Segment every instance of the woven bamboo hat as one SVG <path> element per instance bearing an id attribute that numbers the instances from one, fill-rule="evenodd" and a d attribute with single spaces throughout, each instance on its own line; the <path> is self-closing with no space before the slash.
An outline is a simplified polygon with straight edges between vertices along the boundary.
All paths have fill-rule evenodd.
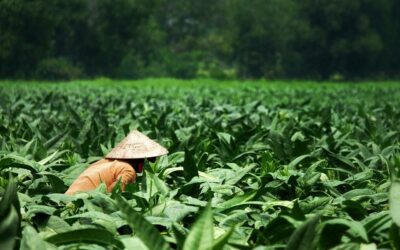
<path id="1" fill-rule="evenodd" d="M 113 159 L 140 159 L 156 157 L 164 155 L 168 153 L 167 149 L 162 146 L 156 142 L 152 140 L 145 135 L 136 130 L 134 130 L 128 134 L 128 136 L 124 139 L 114 148 L 106 155 L 106 158 Z"/>

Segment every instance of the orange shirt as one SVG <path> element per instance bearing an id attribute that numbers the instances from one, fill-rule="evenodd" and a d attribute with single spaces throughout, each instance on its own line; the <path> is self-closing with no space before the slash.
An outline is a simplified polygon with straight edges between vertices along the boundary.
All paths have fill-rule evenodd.
<path id="1" fill-rule="evenodd" d="M 133 167 L 128 163 L 123 161 L 117 160 L 102 159 L 90 165 L 72 184 L 66 192 L 66 194 L 71 195 L 76 192 L 94 190 L 102 181 L 107 187 L 107 189 L 110 193 L 114 186 L 118 181 L 121 177 L 121 185 L 123 190 L 125 184 L 134 182 L 136 178 L 136 173 Z"/>

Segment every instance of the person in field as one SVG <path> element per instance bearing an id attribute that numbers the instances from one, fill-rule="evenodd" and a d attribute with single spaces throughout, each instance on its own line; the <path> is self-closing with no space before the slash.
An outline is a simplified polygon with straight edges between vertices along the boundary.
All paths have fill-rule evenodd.
<path id="1" fill-rule="evenodd" d="M 105 159 L 100 160 L 90 165 L 72 184 L 66 192 L 66 194 L 71 195 L 77 192 L 82 192 L 92 190 L 94 189 L 103 182 L 106 186 L 108 191 L 110 192 L 120 179 L 121 183 L 121 187 L 123 191 L 126 184 L 135 182 L 136 178 L 136 172 L 140 173 L 142 172 L 145 159 L 154 161 L 156 157 L 168 154 L 167 148 L 166 149 L 137 130 L 133 131 L 113 149 L 106 155 Z"/>

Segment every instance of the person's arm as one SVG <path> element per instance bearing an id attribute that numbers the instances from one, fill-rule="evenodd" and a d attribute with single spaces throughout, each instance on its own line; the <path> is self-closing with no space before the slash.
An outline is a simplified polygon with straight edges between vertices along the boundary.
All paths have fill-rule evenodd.
<path id="1" fill-rule="evenodd" d="M 111 192 L 114 187 L 118 182 L 120 179 L 121 181 L 121 189 L 123 190 L 125 189 L 125 185 L 129 183 L 134 183 L 136 179 L 136 172 L 134 168 L 129 164 L 125 162 L 120 162 L 118 161 L 116 166 L 114 168 L 114 173 L 115 179 L 113 183 L 108 187 L 108 191 Z"/>

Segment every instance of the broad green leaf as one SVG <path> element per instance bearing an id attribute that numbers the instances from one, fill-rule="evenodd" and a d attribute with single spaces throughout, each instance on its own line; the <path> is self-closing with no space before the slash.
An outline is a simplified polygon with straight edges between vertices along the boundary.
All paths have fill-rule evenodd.
<path id="1" fill-rule="evenodd" d="M 357 221 L 349 220 L 338 218 L 323 222 L 321 226 L 321 238 L 320 243 L 322 248 L 330 248 L 340 243 L 341 242 L 341 238 L 345 235 L 349 237 L 353 240 L 361 243 L 365 243 L 369 241 L 367 232 L 364 227 L 361 223 Z"/>
<path id="2" fill-rule="evenodd" d="M 220 140 L 222 140 L 227 144 L 231 144 L 231 143 L 234 139 L 232 135 L 228 134 L 229 133 L 218 132 L 217 135 L 218 136 Z"/>
<path id="3" fill-rule="evenodd" d="M 188 214 L 198 212 L 198 208 L 194 206 L 190 206 L 174 200 L 170 200 L 160 204 L 152 208 L 152 215 L 159 216 L 163 215 L 166 216 L 172 220 L 176 222 L 180 221 L 185 218 Z"/>
<path id="4" fill-rule="evenodd" d="M 305 159 L 311 156 L 309 155 L 303 155 L 301 156 L 300 156 L 293 160 L 288 164 L 288 168 L 291 169 L 295 169 L 300 163 L 301 162 Z"/>
<path id="5" fill-rule="evenodd" d="M 237 210 L 234 211 L 230 212 L 230 214 L 225 217 L 225 216 L 219 221 L 219 225 L 222 226 L 227 226 L 232 227 L 236 225 L 240 226 L 250 220 L 248 214 L 252 212 L 251 211 Z"/>
<path id="6" fill-rule="evenodd" d="M 228 242 L 228 241 L 235 229 L 235 227 L 233 227 L 229 229 L 230 230 L 215 240 L 214 244 L 213 245 L 212 250 L 218 250 L 223 249 L 223 248 Z"/>
<path id="7" fill-rule="evenodd" d="M 369 189 L 355 189 L 353 190 L 346 192 L 348 193 L 343 194 L 343 197 L 346 199 L 355 199 L 365 197 L 366 197 L 370 196 L 376 193 L 373 190 Z"/>
<path id="8" fill-rule="evenodd" d="M 365 228 L 369 235 L 380 234 L 387 231 L 390 227 L 392 223 L 392 221 L 391 216 L 390 216 L 388 211 L 384 211 L 376 214 L 370 215 L 367 217 L 362 221 Z"/>
<path id="9" fill-rule="evenodd" d="M 162 195 L 167 196 L 169 192 L 169 188 L 168 187 L 157 175 L 158 174 L 154 174 L 148 171 L 146 171 L 146 175 L 147 174 L 149 179 L 153 180 L 154 183 L 157 189 Z"/>
<path id="10" fill-rule="evenodd" d="M 36 173 L 40 171 L 40 167 L 38 163 L 25 159 L 25 158 L 18 155 L 12 154 L 10 154 L 0 159 L 0 170 L 9 167 L 14 167 L 23 168 L 31 171 L 32 173 Z"/>
<path id="11" fill-rule="evenodd" d="M 19 227 L 19 219 L 18 214 L 14 207 L 15 206 L 10 206 L 10 207 L 7 212 L 7 213 L 2 214 L 2 218 L 0 221 L 0 236 L 1 234 L 0 243 L 0 249 L 13 249 L 16 243 L 16 239 Z"/>
<path id="12" fill-rule="evenodd" d="M 169 245 L 164 239 L 156 228 L 151 224 L 140 214 L 133 209 L 120 195 L 116 194 L 115 199 L 119 208 L 125 216 L 125 218 L 130 226 L 131 226 L 134 232 L 149 249 L 154 249 L 165 250 L 170 249 Z"/>
<path id="13" fill-rule="evenodd" d="M 127 250 L 150 250 L 147 246 L 143 244 L 143 242 L 139 239 L 141 238 L 135 237 L 122 237 L 124 238 L 120 238 L 120 240 L 124 245 L 124 249 Z"/>
<path id="14" fill-rule="evenodd" d="M 252 164 L 250 164 L 237 172 L 234 177 L 227 180 L 226 179 L 226 184 L 231 185 L 235 185 L 246 175 L 258 165 Z"/>
<path id="15" fill-rule="evenodd" d="M 111 246 L 117 249 L 123 249 L 124 247 L 123 245 L 113 234 L 106 230 L 101 229 L 87 228 L 82 229 L 78 229 L 57 234 L 46 238 L 45 240 L 49 242 L 58 246 L 73 243 L 92 243 L 105 246 Z"/>
<path id="16" fill-rule="evenodd" d="M 389 200 L 390 214 L 393 220 L 399 228 L 400 226 L 400 182 L 398 181 L 394 181 L 391 186 L 389 194 Z"/>
<path id="17" fill-rule="evenodd" d="M 20 250 L 28 250 L 47 249 L 57 249 L 56 246 L 42 240 L 40 236 L 32 226 L 28 225 L 24 228 L 22 235 L 23 236 L 21 241 Z"/>
<path id="18" fill-rule="evenodd" d="M 376 244 L 374 243 L 370 243 L 372 244 L 361 244 L 360 246 L 360 250 L 376 250 L 378 249 Z"/>
<path id="19" fill-rule="evenodd" d="M 20 216 L 19 211 L 20 207 L 16 189 L 18 189 L 13 179 L 9 177 L 9 182 L 6 190 L 0 202 L 0 249 L 13 249 L 17 241 L 17 237 L 20 233 Z"/>
<path id="20" fill-rule="evenodd" d="M 90 211 L 72 216 L 64 219 L 70 223 L 79 219 L 85 218 L 90 220 L 92 222 L 90 223 L 101 225 L 109 231 L 112 232 L 116 232 L 117 228 L 117 222 L 123 222 L 123 220 L 107 214 L 100 212 L 94 211 Z"/>
<path id="21" fill-rule="evenodd" d="M 45 165 L 50 162 L 58 158 L 67 152 L 68 152 L 67 150 L 64 150 L 60 151 L 56 151 L 52 154 L 38 162 L 39 164 L 44 165 Z"/>
<path id="22" fill-rule="evenodd" d="M 317 247 L 317 241 L 319 236 L 317 233 L 316 229 L 320 219 L 320 215 L 317 215 L 313 217 L 304 222 L 301 226 L 294 231 L 289 240 L 286 247 L 287 250 L 309 250 L 316 249 Z"/>
<path id="23" fill-rule="evenodd" d="M 40 232 L 42 236 L 51 236 L 57 233 L 62 233 L 68 231 L 70 231 L 72 227 L 63 219 L 57 216 L 53 215 L 52 215 L 48 217 L 41 216 L 39 217 L 35 220 L 35 224 Z"/>
<path id="24" fill-rule="evenodd" d="M 105 213 L 110 213 L 114 212 L 118 210 L 115 200 L 111 199 L 110 196 L 98 191 L 99 190 L 94 190 L 87 193 L 90 195 L 90 201 L 91 205 L 95 205 L 99 207 Z M 106 188 L 104 183 L 101 183 L 101 185 L 99 185 L 97 189 L 103 189 L 105 193 L 106 192 Z"/>
<path id="25" fill-rule="evenodd" d="M 213 224 L 212 212 L 211 208 L 211 204 L 209 203 L 201 214 L 192 226 L 188 234 L 183 247 L 183 250 L 194 250 L 192 249 L 201 250 L 211 250 L 213 247 L 213 236 L 214 238 L 213 229 L 214 225 Z"/>
<path id="26" fill-rule="evenodd" d="M 42 205 L 32 205 L 27 207 L 27 212 L 26 214 L 28 217 L 33 215 L 37 213 L 47 214 L 48 215 L 52 215 L 57 209 L 55 207 Z"/>
<path id="27" fill-rule="evenodd" d="M 361 245 L 358 243 L 344 243 L 340 244 L 332 248 L 329 249 L 331 250 L 360 250 Z"/>
<path id="28" fill-rule="evenodd" d="M 246 193 L 242 195 L 236 196 L 228 200 L 217 205 L 217 210 L 215 211 L 221 212 L 227 209 L 229 209 L 233 207 L 240 206 L 241 204 L 254 198 L 257 193 L 257 191 L 251 191 L 253 192 Z"/>

